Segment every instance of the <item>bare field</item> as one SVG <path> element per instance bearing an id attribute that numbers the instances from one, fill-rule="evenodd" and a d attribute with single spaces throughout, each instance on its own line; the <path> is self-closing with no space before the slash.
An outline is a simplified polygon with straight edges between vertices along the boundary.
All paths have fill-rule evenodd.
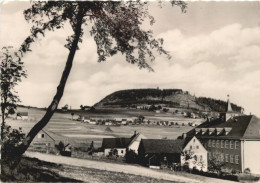
<path id="1" fill-rule="evenodd" d="M 101 125 L 92 125 L 79 122 L 81 121 L 72 120 L 69 112 L 58 113 L 55 113 L 51 120 L 44 129 L 46 129 L 50 134 L 58 143 L 61 139 L 71 143 L 76 146 L 83 143 L 88 144 L 94 141 L 95 146 L 101 146 L 102 138 L 121 137 L 129 137 L 133 135 L 135 131 L 139 132 L 148 138 L 161 139 L 161 138 L 174 139 L 183 133 L 188 131 L 193 127 L 185 126 L 175 126 L 171 127 L 167 126 L 147 125 L 140 125 L 118 126 L 110 126 L 111 131 L 106 131 L 107 126 Z M 23 131 L 27 133 L 39 119 L 43 116 L 45 111 L 43 110 L 31 108 L 18 108 L 17 112 L 18 111 L 28 112 L 29 116 L 28 121 L 16 120 L 9 118 L 8 122 L 12 127 L 17 128 L 22 127 Z M 167 120 L 172 119 L 171 121 L 182 122 L 178 124 L 180 124 L 189 122 L 194 119 L 175 117 L 169 116 L 169 114 L 158 114 L 154 115 L 153 113 L 147 111 L 143 111 L 146 112 L 141 114 L 148 118 L 152 118 L 158 120 Z M 78 114 L 84 114 L 85 116 L 89 115 L 91 117 L 109 117 L 107 116 L 116 117 L 122 117 L 130 114 L 122 114 L 127 110 L 122 110 L 117 113 L 112 111 L 112 113 L 104 115 L 105 113 L 101 111 L 100 115 L 96 112 L 84 111 L 80 111 L 81 113 L 74 112 L 74 119 L 76 119 Z M 130 111 L 131 114 L 135 111 Z M 150 113 L 150 116 L 146 115 Z"/>

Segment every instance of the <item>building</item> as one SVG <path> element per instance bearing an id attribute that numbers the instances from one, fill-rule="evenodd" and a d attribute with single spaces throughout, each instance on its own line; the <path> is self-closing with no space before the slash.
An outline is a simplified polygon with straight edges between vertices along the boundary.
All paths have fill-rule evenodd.
<path id="1" fill-rule="evenodd" d="M 235 170 L 243 173 L 246 168 L 250 169 L 251 173 L 260 174 L 260 119 L 255 116 L 251 115 L 245 115 L 232 111 L 231 105 L 229 99 L 227 102 L 227 109 L 225 113 L 220 113 L 219 118 L 212 120 L 208 120 L 187 133 L 187 137 L 197 137 L 203 145 L 208 152 L 208 159 L 213 161 L 213 159 L 225 162 L 225 167 L 228 171 Z"/>
<path id="2" fill-rule="evenodd" d="M 142 139 L 146 139 L 146 137 L 140 133 L 136 133 L 135 131 L 135 134 L 130 138 L 132 139 L 128 146 L 129 151 L 130 150 L 132 150 L 137 154 L 138 154 L 138 150 L 140 143 Z"/>
<path id="3" fill-rule="evenodd" d="M 55 151 L 55 140 L 50 134 L 50 133 L 45 130 L 41 130 L 33 140 L 30 146 L 30 150 L 38 151 L 43 152 L 45 152 L 49 153 L 51 151 Z"/>
<path id="4" fill-rule="evenodd" d="M 102 142 L 102 148 L 104 152 L 104 155 L 107 156 L 111 155 L 111 153 L 113 153 L 116 149 L 116 154 L 120 157 L 124 157 L 126 153 L 126 150 L 128 146 L 131 141 L 131 138 L 104 138 Z"/>
<path id="5" fill-rule="evenodd" d="M 146 138 L 146 137 L 139 133 L 137 133 L 135 132 L 133 136 L 129 138 L 104 138 L 102 142 L 102 150 L 104 151 L 104 155 L 106 156 L 110 155 L 111 152 L 116 149 L 117 151 L 117 155 L 121 157 L 124 157 L 126 153 L 127 150 L 132 150 L 137 154 L 138 154 L 138 150 L 141 140 Z"/>
<path id="6" fill-rule="evenodd" d="M 16 120 L 17 119 L 28 120 L 28 112 L 17 112 Z"/>
<path id="7" fill-rule="evenodd" d="M 188 140 L 188 142 L 183 149 L 181 157 L 181 163 L 182 167 L 186 162 L 190 169 L 196 168 L 195 169 L 204 171 L 205 173 L 208 169 L 207 150 L 205 149 L 198 139 L 195 136 L 190 139 L 186 139 Z M 188 158 L 185 156 L 188 155 Z"/>
<path id="8" fill-rule="evenodd" d="M 68 142 L 67 146 L 66 144 L 61 152 L 60 150 L 60 154 L 63 156 L 66 156 L 71 157 L 72 151 L 71 153 L 72 149 L 72 147 Z"/>
<path id="9" fill-rule="evenodd" d="M 173 140 L 167 139 L 142 139 L 138 150 L 139 156 L 142 160 L 144 165 L 151 167 L 157 166 L 158 167 L 171 166 L 174 164 L 184 165 L 186 162 L 190 168 L 194 167 L 200 170 L 207 171 L 207 151 L 202 145 L 196 137 L 192 137 L 194 138 L 178 139 Z M 189 154 L 190 158 L 186 159 Z"/>
<path id="10" fill-rule="evenodd" d="M 151 167 L 158 166 L 156 167 L 172 165 L 174 163 L 180 163 L 181 155 L 185 140 L 179 139 L 175 140 L 155 139 L 142 139 L 138 150 L 138 154 L 143 164 L 149 167 Z"/>

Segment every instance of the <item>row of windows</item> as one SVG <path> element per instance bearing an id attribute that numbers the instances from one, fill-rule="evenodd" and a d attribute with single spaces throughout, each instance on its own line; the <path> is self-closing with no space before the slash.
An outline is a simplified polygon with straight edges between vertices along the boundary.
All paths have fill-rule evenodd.
<path id="1" fill-rule="evenodd" d="M 229 149 L 239 149 L 239 141 L 227 140 L 208 140 L 208 147 L 224 148 Z"/>
<path id="2" fill-rule="evenodd" d="M 239 164 L 239 155 L 235 155 L 235 156 L 232 154 L 229 155 L 229 154 L 220 153 L 220 154 L 214 152 L 210 153 L 212 152 L 209 152 L 209 159 L 215 158 L 216 159 L 222 162 L 231 163 Z"/>

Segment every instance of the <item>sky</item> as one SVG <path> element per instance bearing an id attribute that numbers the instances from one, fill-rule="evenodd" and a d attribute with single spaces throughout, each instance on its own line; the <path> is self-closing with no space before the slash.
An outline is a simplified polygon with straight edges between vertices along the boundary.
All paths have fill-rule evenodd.
<path id="1" fill-rule="evenodd" d="M 93 105 L 107 95 L 118 90 L 138 88 L 174 88 L 182 89 L 198 96 L 210 97 L 216 99 L 227 100 L 228 93 L 232 102 L 245 108 L 245 113 L 251 113 L 260 117 L 260 9 L 259 2 L 188 2 L 187 12 L 183 14 L 178 7 L 173 7 L 166 1 L 161 9 L 156 2 L 151 2 L 149 8 L 150 14 L 154 16 L 156 21 L 153 26 L 144 23 L 143 28 L 152 29 L 155 37 L 164 39 L 164 47 L 173 56 L 169 61 L 166 56 L 157 56 L 155 61 L 151 65 L 155 71 L 151 72 L 144 69 L 140 70 L 136 65 L 132 65 L 125 62 L 125 58 L 120 54 L 110 58 L 106 62 L 98 63 L 95 43 L 87 32 L 89 28 L 85 28 L 86 33 L 82 44 L 79 45 L 80 49 L 76 54 L 71 72 L 59 107 L 67 104 L 77 109 L 81 105 Z M 28 76 L 16 88 L 23 103 L 21 104 L 42 107 L 48 107 L 54 95 L 62 73 L 68 53 L 68 51 L 64 46 L 66 38 L 73 33 L 68 25 L 64 28 L 54 32 L 48 32 L 45 37 L 40 37 L 32 46 L 33 51 L 26 54 L 23 58 Z M 28 1 L 5 1 L 1 3 L 0 30 L 0 47 L 10 45 L 17 49 L 29 33 L 30 24 L 25 21 L 22 12 L 31 5 Z"/>

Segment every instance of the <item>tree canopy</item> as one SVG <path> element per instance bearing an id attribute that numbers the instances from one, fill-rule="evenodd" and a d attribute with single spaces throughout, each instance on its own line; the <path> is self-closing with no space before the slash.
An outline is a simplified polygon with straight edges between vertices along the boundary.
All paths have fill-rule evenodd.
<path id="1" fill-rule="evenodd" d="M 45 2 L 33 2 L 32 7 L 24 11 L 25 19 L 33 24 L 30 36 L 26 38 L 20 49 L 21 53 L 31 51 L 30 47 L 32 42 L 34 42 L 41 33 L 44 37 L 46 30 L 53 31 L 64 27 L 64 25 L 68 20 L 74 32 L 76 33 L 77 27 L 79 20 L 83 25 L 91 27 L 90 34 L 94 39 L 97 46 L 98 62 L 106 61 L 107 57 L 111 57 L 120 51 L 125 57 L 126 61 L 132 64 L 137 64 L 139 68 L 147 68 L 152 71 L 152 69 L 148 63 L 148 60 L 153 61 L 155 58 L 154 54 L 151 50 L 155 50 L 160 54 L 165 54 L 169 59 L 171 55 L 162 47 L 163 39 L 155 39 L 151 30 L 146 31 L 141 28 L 143 21 L 148 20 L 151 25 L 155 22 L 154 18 L 149 14 L 148 7 L 149 3 L 140 1 L 131 1 L 127 2 L 117 1 L 109 1 L 105 2 L 101 1 L 89 2 L 53 1 L 49 1 Z M 186 5 L 183 1 L 171 1 L 172 5 L 180 6 L 183 11 L 185 11 Z M 67 40 L 66 48 L 71 49 L 73 40 L 75 38 L 75 34 L 72 34 Z M 77 34 L 80 34 L 79 42 L 83 42 L 83 29 L 81 28 Z"/>

